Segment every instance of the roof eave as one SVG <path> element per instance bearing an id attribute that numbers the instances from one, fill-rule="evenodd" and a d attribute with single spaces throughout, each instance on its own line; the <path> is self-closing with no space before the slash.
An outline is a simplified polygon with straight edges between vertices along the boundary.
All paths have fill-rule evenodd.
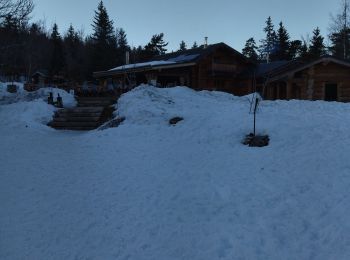
<path id="1" fill-rule="evenodd" d="M 168 69 L 185 67 L 194 66 L 196 65 L 195 61 L 190 63 L 172 64 L 164 65 L 148 66 L 136 68 L 122 69 L 118 70 L 104 71 L 95 72 L 93 73 L 93 77 L 97 78 L 109 76 L 120 75 L 128 73 L 133 73 L 149 71 L 155 70 Z"/>
<path id="2" fill-rule="evenodd" d="M 303 70 L 313 66 L 320 63 L 325 62 L 334 62 L 334 63 L 349 67 L 350 67 L 350 62 L 340 60 L 334 57 L 326 56 L 328 57 L 322 57 L 316 60 L 306 64 L 298 68 L 291 70 L 269 79 L 269 81 L 274 81 L 279 80 L 282 78 L 284 78 L 289 75 Z"/>

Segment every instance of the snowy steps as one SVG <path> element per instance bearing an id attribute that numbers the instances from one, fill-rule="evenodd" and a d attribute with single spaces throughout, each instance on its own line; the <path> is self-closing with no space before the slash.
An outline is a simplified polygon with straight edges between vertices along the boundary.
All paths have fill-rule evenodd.
<path id="1" fill-rule="evenodd" d="M 49 124 L 52 128 L 63 130 L 76 130 L 83 131 L 92 130 L 97 128 L 103 124 L 111 115 L 113 111 L 113 107 L 112 104 L 116 101 L 115 97 L 77 97 L 78 106 L 73 108 L 65 108 L 58 110 L 55 114 L 53 120 Z"/>

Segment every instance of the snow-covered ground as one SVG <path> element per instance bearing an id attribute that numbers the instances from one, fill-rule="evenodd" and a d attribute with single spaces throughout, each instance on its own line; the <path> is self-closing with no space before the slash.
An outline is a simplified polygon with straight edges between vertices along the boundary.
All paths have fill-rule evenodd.
<path id="1" fill-rule="evenodd" d="M 270 146 L 263 148 L 250 148 L 241 144 L 241 139 L 252 130 L 252 117 L 249 113 L 250 104 L 247 97 L 237 97 L 217 92 L 198 92 L 182 87 L 164 89 L 142 86 L 122 96 L 118 106 L 118 115 L 127 118 L 118 128 L 87 132 L 56 131 L 42 124 L 52 115 L 51 108 L 42 101 L 22 102 L 0 106 L 1 135 L 0 158 L 0 259 L 234 259 L 350 259 L 350 201 L 349 197 L 350 179 L 350 104 L 298 101 L 262 102 L 258 116 L 258 132 L 270 134 Z M 180 116 L 185 119 L 173 127 L 168 124 L 169 118 Z"/>

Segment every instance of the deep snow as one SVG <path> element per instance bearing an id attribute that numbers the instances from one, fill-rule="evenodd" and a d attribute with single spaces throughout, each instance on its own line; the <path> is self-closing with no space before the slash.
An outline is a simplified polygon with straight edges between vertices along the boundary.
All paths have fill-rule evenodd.
<path id="1" fill-rule="evenodd" d="M 252 130 L 252 117 L 249 113 L 249 97 L 239 97 L 217 92 L 196 92 L 187 88 L 158 89 L 150 86 L 142 86 L 122 96 L 118 105 L 118 115 L 127 118 L 119 127 L 101 131 L 82 132 L 58 131 L 48 128 L 42 123 L 52 115 L 51 108 L 42 101 L 22 102 L 0 106 L 1 135 L 0 162 L 0 259 L 238 259 L 350 259 L 350 203 L 349 199 L 350 175 L 349 145 L 350 105 L 339 103 L 296 101 L 262 101 L 258 116 L 258 132 L 271 135 L 270 147 L 252 148 L 241 145 L 241 139 Z M 175 126 L 170 126 L 167 121 L 176 115 L 185 118 Z"/>

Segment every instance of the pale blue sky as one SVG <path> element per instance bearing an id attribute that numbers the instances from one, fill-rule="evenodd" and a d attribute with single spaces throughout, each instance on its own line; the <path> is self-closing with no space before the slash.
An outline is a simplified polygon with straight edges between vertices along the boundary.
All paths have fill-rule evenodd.
<path id="1" fill-rule="evenodd" d="M 323 35 L 327 35 L 330 22 L 330 14 L 338 12 L 340 0 L 296 0 L 292 1 L 278 0 L 217 0 L 213 1 L 197 0 L 105 0 L 104 2 L 110 16 L 114 20 L 115 26 L 124 28 L 128 37 L 129 44 L 134 46 L 145 45 L 150 39 L 153 34 L 164 32 L 165 40 L 169 42 L 168 50 L 177 49 L 181 40 L 184 40 L 190 47 L 196 40 L 200 45 L 204 40 L 205 35 L 209 37 L 209 43 L 224 42 L 240 51 L 248 38 L 253 36 L 257 41 L 263 37 L 262 31 L 267 17 L 271 16 L 276 27 L 282 19 L 292 38 L 299 39 L 303 36 L 310 35 L 315 27 L 319 26 Z M 36 5 L 32 21 L 46 19 L 46 26 L 51 26 L 53 22 L 57 22 L 61 32 L 65 31 L 71 22 L 77 28 L 83 28 L 86 34 L 91 33 L 91 25 L 94 11 L 97 7 L 99 0 L 34 0 Z"/>

